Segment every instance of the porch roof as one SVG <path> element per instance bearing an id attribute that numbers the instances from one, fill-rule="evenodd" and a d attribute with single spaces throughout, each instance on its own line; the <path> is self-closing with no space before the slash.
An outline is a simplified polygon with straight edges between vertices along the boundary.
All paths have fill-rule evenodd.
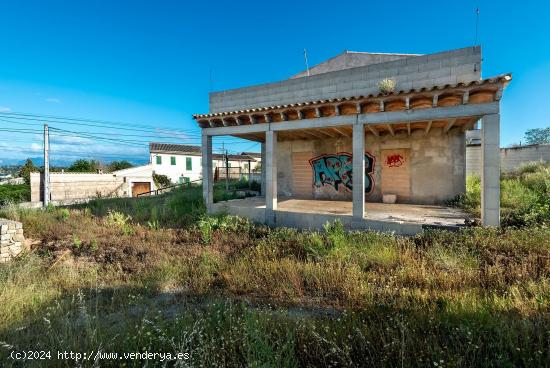
<path id="1" fill-rule="evenodd" d="M 192 115 L 200 127 L 210 132 L 217 131 L 226 134 L 257 141 L 263 141 L 262 126 L 274 123 L 282 123 L 277 130 L 284 130 L 283 127 L 288 127 L 293 130 L 287 139 L 340 137 L 345 136 L 351 137 L 351 121 L 346 122 L 339 118 L 352 115 L 373 117 L 367 123 L 367 132 L 377 135 L 388 133 L 394 135 L 396 130 L 405 130 L 411 135 L 411 130 L 420 129 L 428 131 L 433 127 L 440 127 L 447 131 L 453 127 L 461 126 L 463 130 L 471 129 L 481 114 L 477 114 L 474 106 L 468 110 L 468 105 L 486 105 L 498 103 L 506 86 L 513 76 L 509 73 L 472 82 L 441 85 L 426 88 L 396 91 L 392 93 L 363 96 L 354 96 L 254 108 L 244 110 Z M 436 110 L 448 109 L 467 107 L 457 114 L 438 114 Z M 338 120 L 333 126 L 316 126 L 315 121 Z M 406 114 L 405 119 L 393 118 L 389 120 L 384 115 L 392 112 L 398 117 L 400 112 Z M 427 110 L 434 110 L 432 114 L 419 113 Z M 280 137 L 285 139 L 284 132 Z"/>

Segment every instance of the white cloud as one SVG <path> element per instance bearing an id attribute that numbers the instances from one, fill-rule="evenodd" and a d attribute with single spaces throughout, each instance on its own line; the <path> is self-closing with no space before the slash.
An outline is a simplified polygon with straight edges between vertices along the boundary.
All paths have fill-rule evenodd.
<path id="1" fill-rule="evenodd" d="M 8 112 L 12 111 L 11 108 L 3 106 L 0 106 L 0 112 Z"/>
<path id="2" fill-rule="evenodd" d="M 31 150 L 33 151 L 37 151 L 42 150 L 42 145 L 37 143 L 32 143 L 31 146 Z"/>
<path id="3" fill-rule="evenodd" d="M 57 103 L 55 104 L 61 103 L 61 100 L 57 98 L 51 97 L 50 98 L 46 98 L 45 101 L 51 103 Z"/>
<path id="4" fill-rule="evenodd" d="M 93 140 L 84 137 L 72 136 L 56 136 L 58 135 L 50 137 L 50 143 L 53 144 L 82 144 L 93 143 Z"/>
<path id="5" fill-rule="evenodd" d="M 190 138 L 191 137 L 187 134 L 179 131 L 172 130 L 167 128 L 156 128 L 155 131 L 160 134 L 169 135 L 173 136 L 173 138 L 177 138 L 184 139 Z"/>

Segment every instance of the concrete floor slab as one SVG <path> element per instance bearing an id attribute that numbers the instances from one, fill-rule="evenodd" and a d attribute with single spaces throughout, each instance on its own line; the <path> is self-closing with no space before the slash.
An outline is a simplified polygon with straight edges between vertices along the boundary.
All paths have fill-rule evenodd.
<path id="1" fill-rule="evenodd" d="M 464 226 L 466 219 L 473 219 L 471 215 L 459 209 L 450 207 L 429 205 L 372 203 L 366 202 L 364 219 L 376 221 L 401 223 L 447 227 Z M 309 214 L 323 214 L 327 215 L 352 216 L 352 202 L 285 198 L 279 198 L 277 211 L 285 212 Z M 249 198 L 220 202 L 225 207 L 233 207 L 240 213 L 246 213 L 246 209 L 265 209 L 265 199 L 260 197 L 251 197 Z"/>

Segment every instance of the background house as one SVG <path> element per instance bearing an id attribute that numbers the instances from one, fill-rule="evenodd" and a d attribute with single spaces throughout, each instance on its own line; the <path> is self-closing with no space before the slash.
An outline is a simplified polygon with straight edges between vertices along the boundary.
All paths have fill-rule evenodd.
<path id="1" fill-rule="evenodd" d="M 202 177 L 201 161 L 201 146 L 165 143 L 158 143 L 152 142 L 150 145 L 150 160 L 155 174 L 165 175 L 174 183 L 180 183 L 200 180 Z M 230 178 L 239 179 L 244 175 L 248 175 L 249 168 L 252 173 L 259 167 L 261 161 L 261 157 L 260 153 L 250 152 L 244 152 L 240 154 L 229 154 L 227 158 L 228 162 L 228 169 Z M 219 179 L 225 178 L 225 156 L 222 154 L 213 154 L 213 167 L 216 178 Z"/>

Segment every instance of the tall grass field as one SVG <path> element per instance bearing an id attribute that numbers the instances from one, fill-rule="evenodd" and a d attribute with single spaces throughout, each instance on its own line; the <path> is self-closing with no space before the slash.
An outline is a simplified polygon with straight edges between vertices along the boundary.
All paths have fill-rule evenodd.
<path id="1" fill-rule="evenodd" d="M 8 367 L 77 366 L 92 367 L 117 366 L 244 367 L 550 367 L 550 219 L 547 212 L 550 174 L 544 165 L 536 165 L 502 178 L 503 228 L 468 227 L 457 232 L 429 231 L 410 238 L 375 232 L 346 232 L 340 222 L 327 223 L 322 231 L 312 232 L 255 225 L 242 218 L 223 215 L 211 217 L 205 215 L 199 186 L 158 196 L 135 199 L 106 199 L 68 208 L 49 208 L 45 210 L 24 210 L 8 207 L 0 212 L 0 216 L 24 222 L 25 235 L 34 242 L 29 252 L 9 263 L 0 265 L 0 365 Z M 449 202 L 474 212 L 479 211 L 479 180 L 469 177 L 467 193 Z M 186 353 L 178 360 L 122 357 L 122 353 Z M 13 351 L 50 351 L 51 359 L 13 360 Z M 60 358 L 58 352 L 82 353 L 80 357 Z M 221 188 L 216 188 L 215 200 L 228 198 Z"/>

